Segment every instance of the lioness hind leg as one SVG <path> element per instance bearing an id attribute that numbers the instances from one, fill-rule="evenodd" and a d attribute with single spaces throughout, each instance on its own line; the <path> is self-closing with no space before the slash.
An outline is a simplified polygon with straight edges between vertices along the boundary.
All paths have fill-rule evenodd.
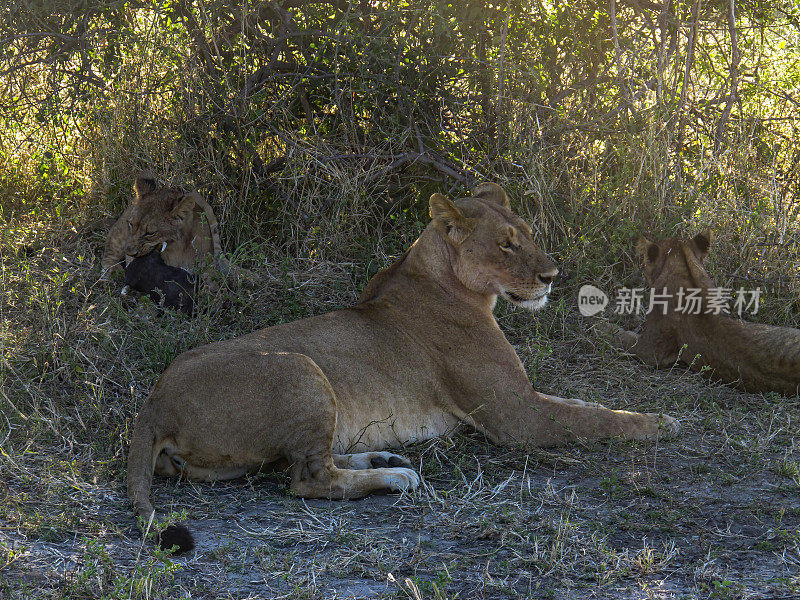
<path id="1" fill-rule="evenodd" d="M 333 458 L 335 466 L 341 469 L 350 469 L 357 470 L 400 467 L 411 469 L 413 465 L 406 457 L 386 451 L 378 451 L 374 452 L 369 452 L 339 455 L 334 453 Z"/>
<path id="2" fill-rule="evenodd" d="M 312 498 L 345 499 L 355 499 L 374 493 L 393 492 L 414 489 L 419 485 L 420 479 L 417 473 L 411 469 L 398 467 L 356 470 L 338 468 L 333 461 L 333 456 L 299 457 L 295 460 L 291 470 L 292 480 L 290 489 L 301 497 Z"/>
<path id="3" fill-rule="evenodd" d="M 290 402 L 278 403 L 288 413 L 277 419 L 284 422 L 294 422 L 297 427 L 282 440 L 283 456 L 290 464 L 291 482 L 290 487 L 293 492 L 302 497 L 313 498 L 346 499 L 359 498 L 375 492 L 396 491 L 417 488 L 421 479 L 412 469 L 400 467 L 356 470 L 340 467 L 335 464 L 332 448 L 336 422 L 336 404 L 335 393 L 321 369 L 309 357 L 298 354 L 271 355 L 271 364 L 278 367 L 283 377 L 282 388 L 292 390 L 295 397 L 304 399 L 302 403 Z M 346 455 L 336 455 L 341 462 L 350 462 L 351 457 Z M 291 370 L 287 369 L 287 361 L 296 368 Z M 383 453 L 365 453 L 375 455 Z"/>

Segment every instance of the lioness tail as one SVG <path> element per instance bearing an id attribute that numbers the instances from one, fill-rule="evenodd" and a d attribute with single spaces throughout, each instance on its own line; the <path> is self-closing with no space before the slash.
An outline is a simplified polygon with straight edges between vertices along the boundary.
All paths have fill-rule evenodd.
<path id="1" fill-rule="evenodd" d="M 155 434 L 152 426 L 149 406 L 147 402 L 138 415 L 131 439 L 128 460 L 127 480 L 128 496 L 133 505 L 135 515 L 142 518 L 146 522 L 153 518 L 154 509 L 149 499 L 150 489 L 152 482 L 155 460 L 160 449 L 155 449 Z M 161 532 L 158 540 L 159 546 L 163 549 L 169 549 L 177 545 L 176 554 L 186 552 L 194 548 L 194 540 L 188 529 L 182 525 L 171 525 Z"/>

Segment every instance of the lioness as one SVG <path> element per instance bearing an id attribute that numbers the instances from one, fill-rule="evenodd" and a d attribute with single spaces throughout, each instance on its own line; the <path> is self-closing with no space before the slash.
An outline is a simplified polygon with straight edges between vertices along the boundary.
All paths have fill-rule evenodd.
<path id="1" fill-rule="evenodd" d="M 145 171 L 136 178 L 134 185 L 135 198 L 108 232 L 101 264 L 105 274 L 125 266 L 126 259 L 145 255 L 158 246 L 166 245 L 161 255 L 167 265 L 183 268 L 191 271 L 195 270 L 199 261 L 208 256 L 213 257 L 222 271 L 226 270 L 227 263 L 222 256 L 217 220 L 210 205 L 199 194 L 186 192 L 179 188 L 159 187 L 149 171 Z"/>
<path id="2" fill-rule="evenodd" d="M 669 366 L 680 360 L 698 371 L 706 366 L 711 378 L 755 392 L 774 391 L 790 395 L 797 395 L 800 384 L 800 330 L 746 322 L 726 314 L 715 314 L 716 309 L 709 305 L 709 289 L 718 288 L 703 264 L 711 245 L 712 234 L 708 229 L 690 240 L 675 238 L 654 242 L 642 237 L 636 246 L 643 262 L 645 279 L 652 289 L 669 294 L 666 315 L 660 306 L 649 312 L 641 335 L 630 331 L 616 330 L 617 343 L 651 366 Z M 691 289 L 699 290 L 700 303 L 699 310 L 689 310 L 687 292 Z M 680 310 L 678 293 L 682 288 L 684 307 Z"/>
<path id="3" fill-rule="evenodd" d="M 479 185 L 473 196 L 452 202 L 437 193 L 430 198 L 431 223 L 400 259 L 370 280 L 355 307 L 277 326 L 191 350 L 177 357 L 161 377 L 139 413 L 131 439 L 128 467 L 128 494 L 137 515 L 147 519 L 154 515 L 149 496 L 153 472 L 205 480 L 234 478 L 280 460 L 290 468 L 292 491 L 305 498 L 358 498 L 376 491 L 414 489 L 420 480 L 407 459 L 381 450 L 445 434 L 462 420 L 499 444 L 558 445 L 579 437 L 640 439 L 657 437 L 661 424 L 674 431 L 677 424 L 671 417 L 611 410 L 598 405 L 536 393 L 519 359 L 491 314 L 498 296 L 531 311 L 545 305 L 557 267 L 534 243 L 530 226 L 511 212 L 506 193 L 496 184 Z M 161 546 L 192 547 L 187 529 L 173 526 L 162 533 Z"/>

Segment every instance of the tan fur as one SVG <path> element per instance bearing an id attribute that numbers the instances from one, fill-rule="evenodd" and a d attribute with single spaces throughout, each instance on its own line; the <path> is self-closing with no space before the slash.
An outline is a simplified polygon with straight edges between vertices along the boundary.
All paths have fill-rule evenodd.
<path id="1" fill-rule="evenodd" d="M 365 468 L 376 451 L 445 434 L 464 421 L 498 444 L 558 445 L 580 438 L 654 439 L 663 425 L 673 431 L 677 424 L 670 417 L 610 410 L 601 406 L 539 394 L 532 387 L 521 362 L 491 313 L 498 294 L 528 309 L 543 306 L 557 270 L 553 262 L 533 243 L 530 227 L 508 209 L 503 190 L 491 183 L 478 187 L 479 196 L 452 202 L 435 193 L 430 202 L 432 221 L 404 256 L 370 281 L 356 306 L 204 346 L 181 354 L 164 373 L 141 410 L 132 435 L 128 469 L 128 493 L 137 513 L 146 518 L 152 514 L 149 493 L 153 471 L 207 479 L 231 477 L 275 463 L 291 466 L 291 490 L 304 497 L 354 498 L 382 489 L 414 488 L 420 479 L 408 468 Z"/>
<path id="2" fill-rule="evenodd" d="M 161 258 L 169 265 L 195 271 L 202 261 L 213 259 L 223 271 L 228 264 L 222 256 L 217 220 L 210 205 L 197 193 L 188 193 L 178 188 L 157 187 L 156 182 L 148 171 L 137 177 L 134 187 L 135 198 L 108 232 L 102 263 L 104 274 L 125 266 L 126 259 L 144 255 L 166 242 Z"/>
<path id="3" fill-rule="evenodd" d="M 755 392 L 774 391 L 790 395 L 797 395 L 800 384 L 800 330 L 752 323 L 723 314 L 704 314 L 687 314 L 676 311 L 676 299 L 672 297 L 666 315 L 660 307 L 648 314 L 641 336 L 629 331 L 616 331 L 617 343 L 651 366 L 669 367 L 679 360 L 694 369 L 710 367 L 706 372 L 714 379 Z M 709 288 L 718 287 L 703 265 L 711 243 L 711 233 L 707 230 L 691 240 L 673 238 L 656 242 L 641 237 L 637 245 L 646 279 L 651 288 L 675 294 L 679 288 L 700 288 L 705 297 Z"/>

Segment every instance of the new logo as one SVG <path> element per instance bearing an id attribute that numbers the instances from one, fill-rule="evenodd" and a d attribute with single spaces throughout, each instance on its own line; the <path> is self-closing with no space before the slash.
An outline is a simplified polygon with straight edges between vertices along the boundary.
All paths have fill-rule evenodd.
<path id="1" fill-rule="evenodd" d="M 580 313 L 584 316 L 593 316 L 603 311 L 609 302 L 609 298 L 605 292 L 594 286 L 590 285 L 584 285 L 579 289 L 578 300 L 578 306 Z"/>

